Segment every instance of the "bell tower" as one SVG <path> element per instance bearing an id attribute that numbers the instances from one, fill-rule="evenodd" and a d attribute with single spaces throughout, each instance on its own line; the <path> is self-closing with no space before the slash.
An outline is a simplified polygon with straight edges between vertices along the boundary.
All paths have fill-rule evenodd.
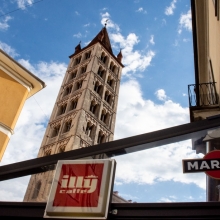
<path id="1" fill-rule="evenodd" d="M 122 69 L 124 67 L 122 63 L 122 55 L 121 50 L 116 57 L 113 53 L 106 27 L 104 27 L 97 35 L 86 47 L 81 48 L 80 42 L 75 48 L 75 52 L 69 57 L 70 61 L 59 92 L 38 154 L 38 157 L 41 157 L 66 151 L 87 147 L 98 144 L 111 141 L 113 140 L 120 82 Z M 54 171 L 48 171 L 48 172 L 32 175 L 23 201 L 37 201 L 39 202 L 46 201 L 52 181 Z"/>

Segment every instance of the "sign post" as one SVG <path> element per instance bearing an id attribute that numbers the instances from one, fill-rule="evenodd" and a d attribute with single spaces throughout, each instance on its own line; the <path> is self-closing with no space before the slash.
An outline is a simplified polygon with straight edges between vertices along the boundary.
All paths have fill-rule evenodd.
<path id="1" fill-rule="evenodd" d="M 116 164 L 115 160 L 109 159 L 104 159 L 102 160 L 85 160 L 63 161 L 58 161 L 57 167 L 46 208 L 44 216 L 46 218 L 60 218 L 83 219 L 106 219 L 108 214 L 109 205 L 111 197 Z"/>

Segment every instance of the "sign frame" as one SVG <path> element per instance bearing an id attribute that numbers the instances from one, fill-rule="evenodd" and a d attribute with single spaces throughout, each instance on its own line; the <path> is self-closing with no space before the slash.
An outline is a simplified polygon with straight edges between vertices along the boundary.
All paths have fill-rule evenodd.
<path id="1" fill-rule="evenodd" d="M 110 200 L 112 195 L 116 164 L 116 161 L 113 159 L 94 159 L 92 160 L 72 160 L 58 161 L 52 184 L 45 211 L 44 218 L 54 218 L 77 219 L 107 219 L 109 208 Z M 98 197 L 97 206 L 90 207 L 92 199 L 95 193 L 91 193 L 89 196 L 85 193 L 87 200 L 89 199 L 88 206 L 79 206 L 75 205 L 73 206 L 59 205 L 54 205 L 57 198 L 57 190 L 62 187 L 64 174 L 63 173 L 63 166 L 69 167 L 77 173 L 80 167 L 87 166 L 85 167 L 97 166 L 101 166 L 103 163 L 103 168 L 101 178 L 98 178 L 98 184 L 100 185 Z M 71 196 L 82 196 L 79 190 L 72 193 L 67 193 L 66 195 L 62 195 L 64 199 L 65 197 L 68 201 Z M 81 184 L 85 184 L 85 178 L 81 180 Z M 79 176 L 74 176 L 74 178 L 79 178 Z M 89 184 L 92 185 L 92 179 Z M 87 179 L 87 186 L 88 184 L 89 179 Z M 96 194 L 97 197 L 97 191 Z"/>

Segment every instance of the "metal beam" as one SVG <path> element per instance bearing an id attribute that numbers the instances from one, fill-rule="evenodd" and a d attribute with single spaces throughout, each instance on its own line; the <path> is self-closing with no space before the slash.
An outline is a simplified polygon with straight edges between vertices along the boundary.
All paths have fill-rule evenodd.
<path id="1" fill-rule="evenodd" d="M 113 203 L 109 206 L 111 206 L 110 212 L 115 214 L 109 214 L 107 220 L 122 220 L 155 219 L 204 219 L 208 219 L 206 220 L 215 219 L 219 219 L 220 213 L 220 202 L 196 202 L 194 203 Z M 28 219 L 43 220 L 44 211 L 45 209 L 46 203 L 12 202 L 0 202 L 0 216 L 6 219 L 22 219 Z"/>
<path id="2" fill-rule="evenodd" d="M 214 118 L 209 120 L 208 119 L 186 124 L 181 125 L 136 136 L 131 137 L 118 140 L 89 147 L 65 152 L 48 156 L 25 161 L 3 166 L 0 167 L 0 181 L 43 172 L 54 169 L 55 165 L 58 160 L 65 160 L 85 158 L 100 154 L 106 154 L 110 157 L 125 154 L 156 147 L 197 137 L 201 138 L 202 136 L 207 134 L 207 129 L 211 129 L 220 126 L 220 118 Z"/>

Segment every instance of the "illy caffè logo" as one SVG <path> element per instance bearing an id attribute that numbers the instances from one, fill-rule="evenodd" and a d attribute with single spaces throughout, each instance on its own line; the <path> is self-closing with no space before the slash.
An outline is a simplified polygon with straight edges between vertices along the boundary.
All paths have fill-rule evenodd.
<path id="1" fill-rule="evenodd" d="M 62 193 L 89 193 L 89 194 L 94 192 L 97 188 L 98 178 L 98 176 L 90 175 L 92 176 L 74 176 L 64 175 L 61 181 L 61 188 L 59 192 Z"/>

